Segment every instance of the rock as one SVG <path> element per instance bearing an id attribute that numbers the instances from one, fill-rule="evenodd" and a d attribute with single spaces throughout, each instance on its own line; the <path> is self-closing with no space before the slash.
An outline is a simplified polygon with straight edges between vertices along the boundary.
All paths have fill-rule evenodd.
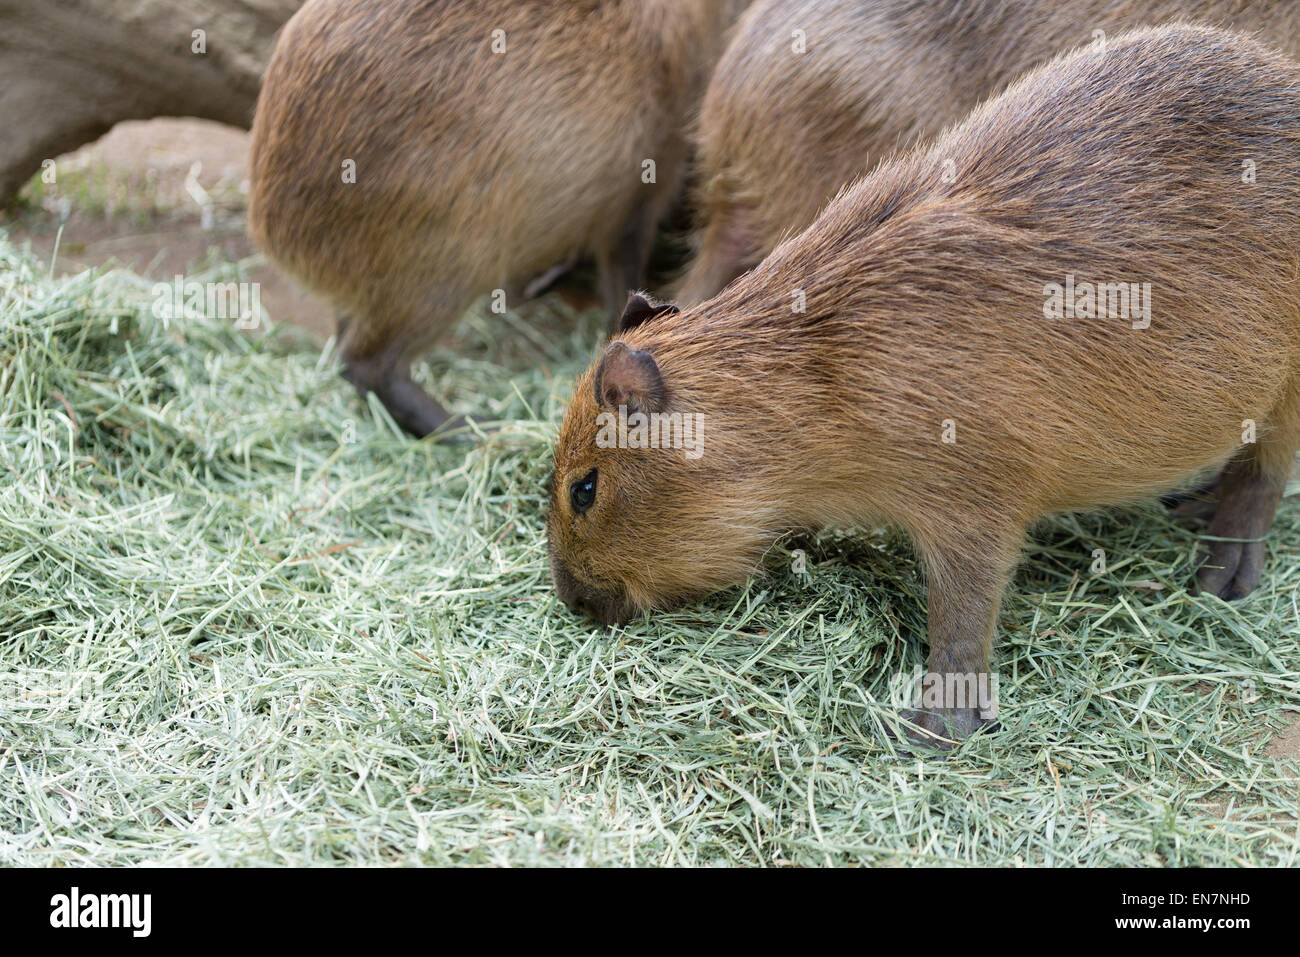
<path id="1" fill-rule="evenodd" d="M 277 31 L 300 5 L 302 0 L 0 0 L 0 193 L 0 204 L 8 200 L 48 160 L 100 137 L 119 121 L 164 116 L 197 116 L 245 128 L 250 125 L 263 70 L 270 56 Z"/>

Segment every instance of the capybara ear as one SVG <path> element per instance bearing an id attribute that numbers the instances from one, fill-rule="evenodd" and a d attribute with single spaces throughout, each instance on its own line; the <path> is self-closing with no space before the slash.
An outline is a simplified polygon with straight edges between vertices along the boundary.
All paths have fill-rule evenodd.
<path id="1" fill-rule="evenodd" d="M 640 325 L 646 321 L 661 315 L 667 315 L 676 314 L 681 310 L 673 303 L 657 302 L 652 300 L 643 294 L 638 292 L 630 296 L 618 324 L 618 333 L 621 334 Z"/>
<path id="2" fill-rule="evenodd" d="M 621 341 L 615 341 L 606 350 L 600 362 L 594 380 L 594 391 L 597 405 L 614 410 L 625 405 L 629 413 L 636 412 L 652 413 L 662 410 L 665 394 L 664 385 L 660 371 L 653 357 L 647 351 L 630 349 Z"/>

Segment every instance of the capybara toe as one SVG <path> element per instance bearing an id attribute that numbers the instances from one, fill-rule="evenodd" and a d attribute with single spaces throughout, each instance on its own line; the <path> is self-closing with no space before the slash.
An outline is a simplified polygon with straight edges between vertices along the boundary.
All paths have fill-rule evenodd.
<path id="1" fill-rule="evenodd" d="M 996 725 L 994 721 L 984 718 L 976 707 L 932 710 L 908 710 L 900 712 L 898 724 L 887 728 L 889 734 L 908 746 L 907 753 L 930 751 L 946 752 L 978 730 Z"/>
<path id="2" fill-rule="evenodd" d="M 1237 600 L 1245 597 L 1256 587 L 1261 579 L 1266 552 L 1263 542 L 1253 542 L 1216 541 L 1210 544 L 1208 551 L 1203 553 L 1201 566 L 1197 573 L 1196 589 L 1198 593 L 1210 593 L 1226 600 Z"/>

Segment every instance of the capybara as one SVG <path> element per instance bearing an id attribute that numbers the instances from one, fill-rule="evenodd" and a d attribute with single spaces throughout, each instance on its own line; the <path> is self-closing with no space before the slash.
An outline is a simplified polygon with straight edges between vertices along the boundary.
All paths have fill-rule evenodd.
<path id="1" fill-rule="evenodd" d="M 1256 33 L 1263 41 L 1295 56 L 1300 55 L 1300 3 L 1290 0 L 941 0 L 922 3 L 906 0 L 757 0 L 740 19 L 705 93 L 698 126 L 695 253 L 676 297 L 681 305 L 698 303 L 759 262 L 785 236 L 803 230 L 838 191 L 894 151 L 933 137 L 1032 67 L 1086 43 L 1101 47 L 1113 33 L 1183 18 Z"/>
<path id="2" fill-rule="evenodd" d="M 479 296 L 498 289 L 513 294 L 535 278 L 582 253 L 594 254 L 604 297 L 615 319 L 630 290 L 639 287 L 656 225 L 679 185 L 693 113 L 733 20 L 743 7 L 741 0 L 309 0 L 284 27 L 263 81 L 252 134 L 249 227 L 255 242 L 285 269 L 338 305 L 344 373 L 362 392 L 374 391 L 401 426 L 419 436 L 444 424 L 448 413 L 410 379 L 409 365 Z"/>
<path id="3" fill-rule="evenodd" d="M 1260 579 L 1269 531 L 1300 437 L 1300 65 L 1247 37 L 1198 26 L 1174 25 L 1113 37 L 1104 51 L 1083 47 L 1032 72 L 929 145 L 889 160 L 835 198 L 814 222 L 709 301 L 684 311 L 632 297 L 619 336 L 580 380 L 558 437 L 548 529 L 552 573 L 561 598 L 605 623 L 621 623 L 642 609 L 665 608 L 746 579 L 779 535 L 818 527 L 894 524 L 913 539 L 928 575 L 929 668 L 947 686 L 987 674 L 997 610 L 1030 524 L 1051 513 L 1125 503 L 1181 485 L 1204 468 L 1226 465 L 1198 587 L 1226 599 L 1247 594 Z M 916 713 L 917 733 L 962 737 L 981 725 L 977 709 L 947 705 Z M 680 449 L 668 427 L 694 416 L 695 450 Z"/>

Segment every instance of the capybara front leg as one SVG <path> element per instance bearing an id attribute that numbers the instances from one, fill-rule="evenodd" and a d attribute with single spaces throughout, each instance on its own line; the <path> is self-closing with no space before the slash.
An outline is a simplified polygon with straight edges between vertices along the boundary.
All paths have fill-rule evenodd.
<path id="1" fill-rule="evenodd" d="M 1014 564 L 1018 543 L 1008 535 L 999 540 L 974 536 L 958 546 L 924 547 L 929 580 L 928 606 L 929 670 L 916 690 L 919 694 L 921 708 L 903 713 L 902 718 L 916 728 L 903 727 L 904 732 L 914 743 L 945 750 L 983 726 L 993 723 L 996 716 L 996 679 L 989 667 L 998 607 Z"/>

